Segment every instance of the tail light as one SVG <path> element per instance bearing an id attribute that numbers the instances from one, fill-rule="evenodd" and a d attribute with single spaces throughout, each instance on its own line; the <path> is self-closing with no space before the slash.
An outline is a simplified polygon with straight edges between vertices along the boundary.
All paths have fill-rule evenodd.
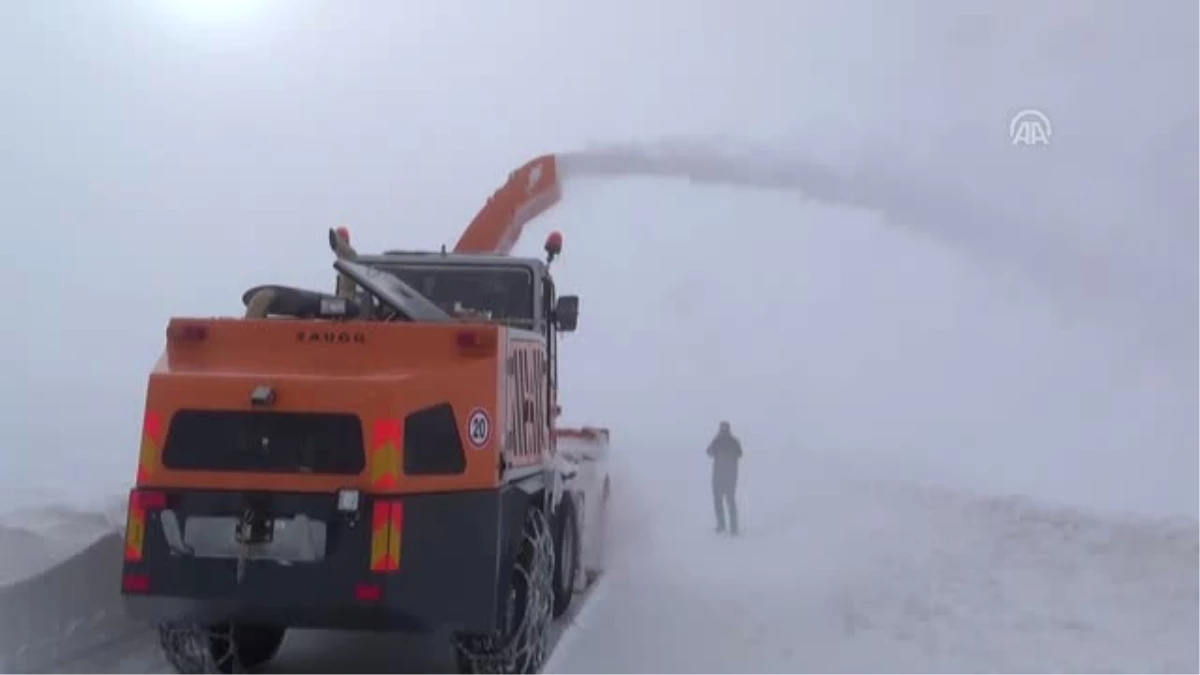
<path id="1" fill-rule="evenodd" d="M 354 589 L 354 597 L 357 602 L 379 602 L 382 598 L 382 588 L 377 584 L 369 584 L 359 582 Z"/>
<path id="2" fill-rule="evenodd" d="M 160 491 L 135 489 L 130 492 L 126 525 L 124 553 L 124 560 L 128 562 L 138 562 L 142 560 L 143 554 L 147 515 L 151 511 L 164 509 L 166 505 L 166 494 Z"/>
<path id="3" fill-rule="evenodd" d="M 455 338 L 457 347 L 460 353 L 465 355 L 480 356 L 493 354 L 496 346 L 495 331 L 459 330 Z"/>
<path id="4" fill-rule="evenodd" d="M 122 588 L 123 592 L 132 593 L 147 593 L 150 589 L 150 580 L 148 575 L 140 574 L 125 574 L 122 578 Z"/>
<path id="5" fill-rule="evenodd" d="M 167 333 L 168 341 L 175 343 L 191 343 L 202 342 L 206 340 L 208 336 L 208 326 L 204 324 L 192 323 L 172 323 L 168 326 Z"/>

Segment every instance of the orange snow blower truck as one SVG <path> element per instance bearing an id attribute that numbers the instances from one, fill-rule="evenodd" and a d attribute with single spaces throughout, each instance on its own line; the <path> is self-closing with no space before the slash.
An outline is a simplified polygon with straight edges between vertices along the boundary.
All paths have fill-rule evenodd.
<path id="1" fill-rule="evenodd" d="M 235 672 L 260 666 L 274 656 L 288 627 L 310 627 L 433 632 L 449 628 L 462 672 L 537 672 L 545 658 L 552 619 L 567 610 L 586 570 L 580 551 L 583 498 L 575 464 L 556 452 L 558 333 L 576 329 L 578 297 L 557 294 L 549 269 L 562 244 L 557 232 L 547 237 L 547 259 L 510 257 L 512 213 L 499 192 L 460 240 L 457 251 L 358 254 L 344 229 L 328 232 L 338 281 L 332 294 L 277 285 L 254 287 L 243 295 L 244 317 L 170 319 L 165 351 L 150 373 L 136 485 L 130 494 L 121 589 L 130 615 L 156 623 L 165 658 L 179 672 Z"/>

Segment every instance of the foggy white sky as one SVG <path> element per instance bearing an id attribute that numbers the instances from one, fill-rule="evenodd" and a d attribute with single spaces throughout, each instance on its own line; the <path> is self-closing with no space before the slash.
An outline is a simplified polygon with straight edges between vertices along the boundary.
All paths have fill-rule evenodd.
<path id="1" fill-rule="evenodd" d="M 797 194 L 730 194 L 715 187 L 585 184 L 550 220 L 567 234 L 560 276 L 584 297 L 580 333 L 570 341 L 567 411 L 692 458 L 720 416 L 729 417 L 770 466 L 786 467 L 802 449 L 881 454 L 971 485 L 1118 508 L 1197 511 L 1197 8 L 1189 2 L 879 2 L 689 1 L 566 3 L 248 1 L 244 12 L 223 17 L 176 10 L 173 2 L 0 2 L 0 203 L 11 241 L 0 256 L 4 287 L 19 293 L 0 346 L 10 356 L 0 436 L 10 467 L 0 482 L 19 493 L 68 492 L 43 470 L 48 461 L 87 475 L 97 491 L 120 490 L 131 477 L 145 379 L 169 315 L 235 312 L 244 287 L 271 281 L 327 287 L 331 282 L 324 228 L 347 223 L 365 248 L 434 246 L 452 241 L 506 172 L 534 154 L 601 143 L 683 136 L 757 142 L 783 154 L 899 182 L 919 200 L 925 228 L 1035 270 L 1035 281 L 995 281 L 998 273 L 898 216 L 806 202 Z M 1013 148 L 1007 136 L 1008 117 L 1024 107 L 1039 107 L 1055 122 L 1050 148 Z M 48 256 L 57 272 L 29 289 Z"/>

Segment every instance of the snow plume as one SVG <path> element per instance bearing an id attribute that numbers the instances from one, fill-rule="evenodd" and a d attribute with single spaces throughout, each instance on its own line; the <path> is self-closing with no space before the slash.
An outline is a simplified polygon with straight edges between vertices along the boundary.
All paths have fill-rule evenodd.
<path id="1" fill-rule="evenodd" d="M 838 454 L 854 465 L 991 494 L 1023 494 L 1080 507 L 1195 514 L 1196 389 L 1194 341 L 1188 346 L 1188 315 L 1187 252 L 1161 256 L 1159 268 L 1116 245 L 1120 238 L 1089 239 L 1084 213 L 1052 203 L 1053 221 L 1033 203 L 1009 204 L 958 186 L 942 172 L 902 171 L 902 159 L 871 159 L 876 149 L 825 147 L 804 155 L 783 143 L 770 147 L 705 139 L 597 146 L 557 155 L 564 183 L 564 201 L 534 224 L 534 230 L 563 229 L 569 239 L 566 262 L 557 268 L 558 287 L 585 295 L 584 328 L 563 346 L 567 415 L 618 429 L 622 447 L 658 447 L 684 458 L 687 448 L 702 446 L 717 419 L 731 417 L 755 452 L 747 486 L 764 476 L 792 471 L 801 448 Z M 1176 219 L 1145 222 L 1148 241 L 1180 240 Z M 1128 186 L 1106 191 L 1131 205 L 1143 198 Z M 518 247 L 535 256 L 542 237 L 530 230 Z M 654 354 L 654 358 L 613 359 L 612 354 Z M 620 252 L 594 256 L 573 255 L 578 251 Z"/>
<path id="2" fill-rule="evenodd" d="M 1197 305 L 1195 245 L 1181 257 L 1154 237 L 1153 222 L 1141 229 L 1141 245 L 1132 251 L 1116 240 L 1097 247 L 1084 222 L 1067 222 L 1081 214 L 1047 214 L 1020 207 L 1020 200 L 1010 200 L 1007 207 L 995 201 L 984 204 L 947 184 L 932 184 L 928 178 L 919 181 L 895 161 L 877 161 L 853 149 L 836 149 L 828 158 L 806 160 L 792 149 L 725 139 L 682 139 L 601 145 L 558 155 L 563 176 L 656 176 L 685 179 L 690 182 L 798 192 L 822 203 L 880 211 L 886 221 L 949 245 L 982 262 L 1014 271 L 1059 302 L 1060 309 L 1081 318 L 1103 322 L 1109 331 L 1126 335 L 1144 356 L 1153 352 L 1156 359 L 1196 366 L 1197 325 L 1194 312 Z M 1196 149 L 1194 125 L 1182 125 L 1173 137 L 1192 136 L 1193 143 L 1179 147 Z M 1014 195 L 1035 185 L 1026 182 L 1011 185 Z M 1195 239 L 1195 215 L 1188 221 Z M 1163 254 L 1146 260 L 1147 251 Z"/>

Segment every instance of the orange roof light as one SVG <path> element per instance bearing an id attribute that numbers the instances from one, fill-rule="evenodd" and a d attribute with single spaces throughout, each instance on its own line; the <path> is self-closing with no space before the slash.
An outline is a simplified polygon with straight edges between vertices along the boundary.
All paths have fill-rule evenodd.
<path id="1" fill-rule="evenodd" d="M 551 261 L 562 252 L 562 234 L 557 231 L 551 231 L 547 237 L 544 245 L 544 249 L 548 256 L 548 260 Z"/>

